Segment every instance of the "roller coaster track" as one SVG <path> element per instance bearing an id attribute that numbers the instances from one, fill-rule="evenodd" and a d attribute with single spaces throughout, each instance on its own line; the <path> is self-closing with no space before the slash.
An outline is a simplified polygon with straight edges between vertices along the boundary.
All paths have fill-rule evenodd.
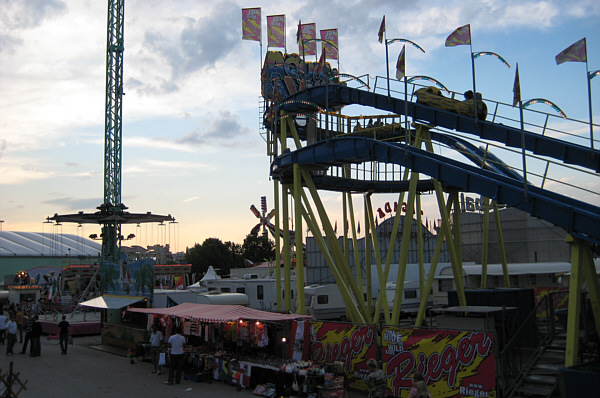
<path id="1" fill-rule="evenodd" d="M 370 138 L 349 136 L 328 139 L 291 152 L 285 153 L 273 160 L 271 173 L 274 178 L 283 182 L 291 182 L 294 163 L 319 169 L 346 164 L 374 161 L 400 165 L 436 179 L 446 186 L 469 192 L 477 193 L 545 220 L 564 229 L 570 234 L 593 244 L 600 244 L 600 207 L 530 185 L 525 196 L 523 181 L 506 167 L 490 170 L 465 164 L 452 159 L 397 142 L 385 142 Z M 508 147 L 521 148 L 521 130 L 509 126 L 483 121 L 415 103 L 366 91 L 339 85 L 310 87 L 287 98 L 278 108 L 290 112 L 310 112 L 315 110 L 311 103 L 326 107 L 355 104 L 366 106 L 398 114 L 405 114 L 405 110 L 417 122 L 476 135 L 483 139 L 498 142 Z M 535 154 L 560 160 L 564 163 L 579 166 L 600 173 L 600 152 L 572 143 L 525 131 L 525 149 Z M 395 188 L 400 188 L 401 182 L 392 183 L 375 181 L 363 182 L 356 187 L 353 182 L 321 176 L 322 183 L 336 186 L 341 190 L 362 190 L 367 187 L 374 192 L 389 192 Z M 462 144 L 466 142 L 451 139 L 446 134 L 431 138 L 448 141 L 451 145 Z M 474 153 L 478 149 L 471 145 L 468 152 Z M 423 189 L 427 189 L 427 181 L 422 181 Z"/>
<path id="2" fill-rule="evenodd" d="M 286 98 L 278 109 L 293 112 L 313 112 L 314 108 L 311 103 L 326 107 L 326 102 L 329 107 L 357 104 L 391 112 L 395 114 L 405 114 L 405 108 L 412 120 L 424 122 L 428 124 L 475 135 L 483 139 L 497 142 L 513 148 L 521 148 L 521 130 L 513 127 L 481 120 L 477 122 L 472 118 L 416 103 L 409 101 L 406 105 L 404 100 L 359 89 L 338 85 L 322 85 L 306 89 Z M 596 173 L 600 173 L 600 151 L 554 138 L 525 131 L 525 149 L 537 155 L 544 156 L 559 160 L 565 163 L 579 166 L 592 170 Z"/>

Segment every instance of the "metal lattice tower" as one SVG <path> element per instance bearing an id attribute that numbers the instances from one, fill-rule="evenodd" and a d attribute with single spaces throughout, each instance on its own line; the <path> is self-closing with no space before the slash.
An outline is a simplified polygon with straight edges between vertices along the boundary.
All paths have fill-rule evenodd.
<path id="1" fill-rule="evenodd" d="M 106 65 L 105 128 L 104 171 L 104 200 L 103 205 L 109 213 L 117 212 L 124 209 L 121 200 L 122 152 L 122 113 L 123 79 L 124 27 L 124 0 L 109 0 L 108 5 Z M 104 258 L 109 257 L 117 260 L 119 255 L 115 256 L 119 250 L 118 241 L 120 234 L 120 224 L 112 222 L 103 225 L 102 253 Z"/>
<path id="2" fill-rule="evenodd" d="M 104 200 L 96 213 L 80 213 L 67 215 L 55 215 L 46 219 L 59 222 L 87 223 L 102 224 L 102 258 L 106 261 L 115 263 L 119 262 L 121 252 L 120 248 L 123 237 L 121 233 L 121 224 L 160 223 L 176 221 L 172 216 L 153 215 L 149 212 L 140 214 L 132 214 L 124 211 L 128 208 L 121 202 L 122 150 L 122 114 L 123 80 L 124 26 L 124 6 L 125 0 L 108 0 L 107 37 L 106 64 L 105 131 L 104 160 Z"/>

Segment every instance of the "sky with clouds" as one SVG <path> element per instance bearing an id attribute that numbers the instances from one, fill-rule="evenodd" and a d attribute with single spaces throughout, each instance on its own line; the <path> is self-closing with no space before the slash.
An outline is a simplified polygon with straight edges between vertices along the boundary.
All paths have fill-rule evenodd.
<path id="1" fill-rule="evenodd" d="M 426 50 L 425 54 L 406 47 L 407 75 L 431 75 L 458 93 L 473 87 L 468 46 L 444 47 L 445 38 L 457 27 L 471 23 L 473 51 L 492 51 L 502 55 L 513 67 L 508 69 L 490 56 L 477 59 L 477 89 L 487 98 L 511 104 L 515 65 L 518 61 L 523 99 L 541 97 L 553 100 L 572 119 L 589 121 L 584 63 L 555 64 L 554 55 L 586 36 L 589 71 L 600 69 L 600 3 L 596 0 L 451 1 L 353 0 L 316 1 L 312 0 L 282 1 L 126 0 L 125 5 L 122 200 L 132 213 L 172 214 L 178 223 L 167 227 L 144 225 L 125 232 L 138 235 L 134 244 L 169 243 L 178 251 L 211 237 L 241 243 L 257 221 L 248 208 L 265 194 L 270 208 L 274 199 L 265 142 L 259 130 L 260 65 L 266 49 L 266 15 L 286 14 L 287 52 L 297 52 L 296 24 L 315 22 L 317 29 L 339 29 L 340 72 L 368 76 L 371 83 L 385 75 L 385 46 L 376 40 L 382 16 L 386 14 L 387 38 L 400 37 L 413 40 Z M 103 202 L 104 118 L 107 1 L 77 0 L 0 0 L 0 172 L 0 218 L 3 230 L 50 232 L 52 227 L 42 222 L 50 215 L 94 211 Z M 264 44 L 241 39 L 241 8 L 262 7 Z M 600 119 L 600 78 L 592 80 L 593 113 L 596 124 Z M 340 194 L 323 193 L 322 197 L 335 220 L 341 206 Z M 94 226 L 63 225 L 61 232 L 87 235 L 100 232 Z M 594 192 L 600 191 L 597 176 L 571 182 Z M 372 199 L 375 208 L 397 198 L 383 195 Z M 393 70 L 400 45 L 390 45 L 390 66 Z M 589 137 L 585 125 L 569 126 L 576 134 Z M 551 170 L 557 180 L 571 181 L 571 174 Z M 435 201 L 424 206 L 427 215 L 435 219 Z M 600 206 L 598 195 L 584 194 L 585 200 Z M 367 114 L 365 109 L 348 109 L 348 113 Z M 355 208 L 363 209 L 357 196 Z"/>

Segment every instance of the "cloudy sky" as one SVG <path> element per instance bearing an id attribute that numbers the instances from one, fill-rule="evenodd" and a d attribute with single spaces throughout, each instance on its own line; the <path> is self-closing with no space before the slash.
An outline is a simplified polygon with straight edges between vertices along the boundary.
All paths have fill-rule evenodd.
<path id="1" fill-rule="evenodd" d="M 432 75 L 454 91 L 463 92 L 473 86 L 468 46 L 444 47 L 445 38 L 457 27 L 471 23 L 473 51 L 492 51 L 502 55 L 514 68 L 509 69 L 490 56 L 477 59 L 477 89 L 487 98 L 511 104 L 515 65 L 518 61 L 523 99 L 541 97 L 553 100 L 572 119 L 589 120 L 584 63 L 555 64 L 554 55 L 586 36 L 590 71 L 600 69 L 600 4 L 597 0 L 549 1 L 469 1 L 334 0 L 326 2 L 311 0 L 279 1 L 126 0 L 125 21 L 122 200 L 132 212 L 174 215 L 178 223 L 168 227 L 144 226 L 124 232 L 138 235 L 134 244 L 170 243 L 178 251 L 211 237 L 241 243 L 257 221 L 248 208 L 252 204 L 260 205 L 260 197 L 266 195 L 271 208 L 273 192 L 265 143 L 259 129 L 260 64 L 266 50 L 266 15 L 285 14 L 287 21 L 287 52 L 297 52 L 296 23 L 316 23 L 317 29 L 339 29 L 340 71 L 358 76 L 368 74 L 371 82 L 385 74 L 385 46 L 377 42 L 377 30 L 385 13 L 388 38 L 405 37 L 423 46 L 425 54 L 407 47 L 407 75 Z M 83 211 L 92 213 L 103 200 L 103 159 L 107 0 L 0 0 L 0 219 L 3 230 L 49 232 L 54 228 L 42 222 L 49 216 Z M 241 39 L 241 8 L 262 7 L 264 48 L 256 42 Z M 87 235 L 100 232 L 95 226 L 63 225 L 61 232 Z M 595 121 L 600 122 L 600 78 L 592 80 Z M 333 215 L 340 211 L 340 195 L 322 194 Z M 396 44 L 389 46 L 392 70 L 401 47 Z M 372 199 L 376 208 L 396 199 L 383 196 Z M 600 191 L 597 178 L 584 182 L 590 190 Z M 434 219 L 434 203 L 424 209 Z M 600 205 L 597 194 L 585 199 Z M 356 207 L 363 208 L 358 197 Z"/>

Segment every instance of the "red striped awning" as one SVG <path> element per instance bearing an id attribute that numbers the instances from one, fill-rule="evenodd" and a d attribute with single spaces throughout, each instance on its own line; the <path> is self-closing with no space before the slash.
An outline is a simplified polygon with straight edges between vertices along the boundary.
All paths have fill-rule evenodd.
<path id="1" fill-rule="evenodd" d="M 221 305 L 205 304 L 183 303 L 176 306 L 165 308 L 127 308 L 131 312 L 173 316 L 188 319 L 195 319 L 204 322 L 220 323 L 243 320 L 258 321 L 266 322 L 273 321 L 282 321 L 313 318 L 311 316 L 262 311 L 238 305 Z"/>

